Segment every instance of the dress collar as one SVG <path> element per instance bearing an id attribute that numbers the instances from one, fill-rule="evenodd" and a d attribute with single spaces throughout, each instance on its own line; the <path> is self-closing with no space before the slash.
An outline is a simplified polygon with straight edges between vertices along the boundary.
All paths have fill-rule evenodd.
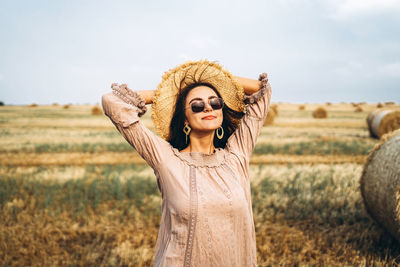
<path id="1" fill-rule="evenodd" d="M 221 165 L 225 160 L 225 153 L 224 149 L 220 148 L 215 148 L 215 152 L 211 154 L 207 154 L 202 152 L 181 152 L 177 149 L 172 147 L 172 149 L 175 155 L 180 159 L 189 165 L 197 167 L 216 167 Z"/>

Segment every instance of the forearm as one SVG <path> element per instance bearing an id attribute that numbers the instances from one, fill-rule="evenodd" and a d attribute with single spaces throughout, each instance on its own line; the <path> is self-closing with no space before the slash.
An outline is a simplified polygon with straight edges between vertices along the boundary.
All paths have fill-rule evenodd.
<path id="1" fill-rule="evenodd" d="M 142 96 L 145 101 L 146 104 L 152 104 L 152 101 L 155 94 L 155 90 L 137 90 L 136 92 L 140 95 Z"/>
<path id="2" fill-rule="evenodd" d="M 234 76 L 235 80 L 240 84 L 241 84 L 243 88 L 246 95 L 250 95 L 260 90 L 262 84 L 261 81 L 247 78 L 236 76 Z"/>

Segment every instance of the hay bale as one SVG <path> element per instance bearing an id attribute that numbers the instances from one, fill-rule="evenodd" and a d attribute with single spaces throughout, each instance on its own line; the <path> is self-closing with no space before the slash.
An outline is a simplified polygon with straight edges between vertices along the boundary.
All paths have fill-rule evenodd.
<path id="1" fill-rule="evenodd" d="M 274 110 L 273 109 L 269 109 L 268 113 L 263 125 L 264 125 L 264 126 L 273 124 L 274 120 L 276 115 Z"/>
<path id="2" fill-rule="evenodd" d="M 313 117 L 316 118 L 327 118 L 327 112 L 323 107 L 319 107 L 313 111 Z"/>
<path id="3" fill-rule="evenodd" d="M 331 106 L 333 104 L 330 102 L 326 102 L 327 107 L 328 106 Z"/>
<path id="4" fill-rule="evenodd" d="M 400 128 L 400 111 L 393 110 L 389 109 L 376 109 L 369 114 L 367 118 L 367 123 L 371 137 L 381 138 L 385 134 Z"/>
<path id="5" fill-rule="evenodd" d="M 59 106 L 58 103 L 55 102 L 51 105 L 54 106 Z"/>
<path id="6" fill-rule="evenodd" d="M 361 106 L 357 106 L 354 111 L 357 112 L 362 112 L 363 110 Z"/>
<path id="7" fill-rule="evenodd" d="M 63 105 L 64 110 L 65 109 L 69 109 L 71 105 L 69 104 L 65 104 L 67 105 Z"/>
<path id="8" fill-rule="evenodd" d="M 375 221 L 389 232 L 400 242 L 400 167 L 400 129 L 383 136 L 382 141 L 374 147 L 366 160 L 360 181 L 360 187 L 365 206 L 369 214 Z"/>
<path id="9" fill-rule="evenodd" d="M 95 107 L 92 107 L 91 111 L 92 115 L 102 115 L 103 113 L 102 109 L 98 106 L 93 106 Z"/>
<path id="10" fill-rule="evenodd" d="M 297 108 L 300 110 L 305 110 L 306 106 L 305 108 L 305 105 L 301 105 Z"/>
<path id="11" fill-rule="evenodd" d="M 395 105 L 395 102 L 391 101 L 387 101 L 389 102 L 385 102 L 386 107 L 387 106 L 390 106 Z"/>
<path id="12" fill-rule="evenodd" d="M 27 106 L 29 107 L 38 107 L 38 104 L 34 103 L 33 103 L 29 105 Z"/>
<path id="13" fill-rule="evenodd" d="M 271 109 L 273 109 L 275 113 L 275 116 L 279 115 L 278 114 L 278 105 L 274 104 L 272 106 L 271 104 Z"/>
<path id="14" fill-rule="evenodd" d="M 383 106 L 383 104 L 379 102 L 377 105 L 377 108 L 382 108 Z"/>

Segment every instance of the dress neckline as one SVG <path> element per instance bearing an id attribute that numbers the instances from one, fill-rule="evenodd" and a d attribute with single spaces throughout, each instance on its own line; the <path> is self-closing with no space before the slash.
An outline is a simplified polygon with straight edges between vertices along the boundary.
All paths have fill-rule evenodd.
<path id="1" fill-rule="evenodd" d="M 220 148 L 215 148 L 215 152 L 211 154 L 209 154 L 202 152 L 181 152 L 177 149 L 172 147 L 172 149 L 175 155 L 180 159 L 186 163 L 191 166 L 200 167 L 215 167 L 219 166 L 224 162 L 225 158 L 225 153 L 224 149 Z"/>

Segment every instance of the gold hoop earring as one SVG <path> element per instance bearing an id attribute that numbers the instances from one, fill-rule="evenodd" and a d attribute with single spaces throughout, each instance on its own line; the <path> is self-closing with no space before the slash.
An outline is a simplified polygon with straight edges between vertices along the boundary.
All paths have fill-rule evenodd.
<path id="1" fill-rule="evenodd" d="M 220 128 L 216 129 L 216 134 L 218 138 L 218 139 L 222 139 L 223 135 L 224 135 L 224 131 L 221 125 Z M 219 129 L 221 129 L 221 133 L 218 132 Z"/>
<path id="2" fill-rule="evenodd" d="M 186 137 L 186 145 L 187 143 L 187 138 L 190 132 L 191 132 L 191 128 L 186 122 L 185 125 L 183 128 L 183 132 L 185 133 Z"/>

